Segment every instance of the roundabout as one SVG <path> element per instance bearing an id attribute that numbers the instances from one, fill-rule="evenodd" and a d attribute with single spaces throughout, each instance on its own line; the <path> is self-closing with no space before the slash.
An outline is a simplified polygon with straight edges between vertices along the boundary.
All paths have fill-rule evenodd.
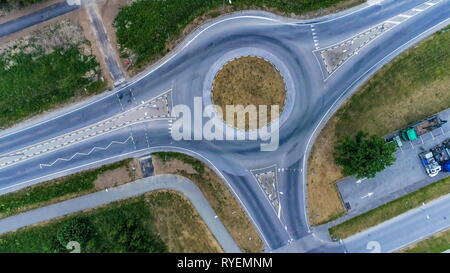
<path id="1" fill-rule="evenodd" d="M 206 74 L 203 87 L 202 100 L 205 107 L 212 105 L 220 107 L 220 111 L 216 112 L 213 121 L 218 129 L 227 134 L 235 134 L 248 137 L 249 135 L 257 133 L 261 136 L 267 136 L 268 133 L 279 129 L 286 121 L 293 111 L 296 97 L 296 88 L 291 71 L 288 67 L 279 57 L 265 49 L 254 47 L 243 47 L 228 52 L 224 54 L 214 62 Z M 226 123 L 223 118 L 226 114 L 226 105 L 236 106 L 241 105 L 244 107 L 254 105 L 258 111 L 260 105 L 267 105 L 267 122 L 256 122 L 251 126 L 249 126 L 249 119 L 246 118 L 245 123 L 239 126 L 235 119 L 230 123 L 227 119 Z M 278 106 L 278 118 L 271 118 L 271 107 L 273 104 Z M 257 113 L 258 118 L 262 118 Z"/>
<path id="2" fill-rule="evenodd" d="M 146 155 L 151 152 L 161 150 L 174 150 L 189 154 L 209 164 L 224 181 L 240 202 L 264 240 L 267 251 L 324 252 L 346 252 L 344 242 L 332 242 L 324 230 L 309 227 L 307 214 L 306 171 L 308 154 L 317 133 L 332 114 L 359 86 L 385 64 L 416 43 L 443 27 L 450 16 L 450 3 L 445 1 L 425 12 L 399 25 L 358 49 L 358 53 L 342 61 L 329 77 L 322 77 L 326 67 L 314 53 L 318 49 L 345 42 L 365 29 L 372 27 L 416 5 L 418 1 L 386 1 L 384 5 L 363 6 L 352 12 L 314 20 L 297 22 L 267 13 L 251 11 L 237 13 L 216 19 L 196 30 L 176 49 L 159 63 L 127 84 L 71 108 L 46 117 L 22 129 L 13 129 L 0 135 L 0 155 L 17 156 L 17 151 L 44 142 L 52 138 L 81 131 L 74 141 L 54 149 L 33 151 L 26 159 L 0 167 L 0 194 L 5 192 L 129 157 Z M 275 130 L 280 129 L 279 148 L 268 153 L 259 149 L 260 141 L 208 141 L 203 139 L 174 141 L 171 134 L 173 117 L 155 118 L 150 122 L 145 117 L 149 112 L 144 110 L 132 118 L 140 123 L 119 123 L 117 129 L 90 136 L 87 127 L 117 115 L 127 115 L 127 110 L 138 107 L 167 91 L 167 100 L 160 102 L 169 108 L 180 103 L 191 107 L 193 99 L 199 96 L 204 107 L 215 104 L 239 103 L 240 100 L 214 99 L 215 80 L 229 81 L 227 77 L 220 78 L 221 70 L 233 61 L 241 59 L 263 60 L 277 71 L 272 77 L 279 77 L 276 89 L 281 91 L 280 78 L 284 84 L 284 96 L 278 95 L 271 100 L 257 101 L 249 95 L 243 103 L 276 103 L 282 105 L 280 118 L 270 122 L 279 124 Z M 271 174 L 278 205 L 275 209 L 264 185 L 257 178 Z M 246 128 L 233 128 L 219 119 L 214 119 L 219 129 L 247 135 Z M 51 166 L 39 167 L 50 162 L 57 162 Z M 366 242 L 363 237 L 359 242 L 363 247 Z M 261 127 L 256 131 L 268 131 Z M 148 107 L 159 107 L 149 103 Z"/>
<path id="3" fill-rule="evenodd" d="M 227 106 L 243 105 L 245 107 L 252 105 L 257 107 L 261 105 L 267 106 L 268 113 L 267 122 L 255 124 L 249 124 L 249 119 L 247 118 L 244 125 L 237 123 L 236 117 L 232 120 L 227 120 L 226 123 L 241 130 L 251 130 L 260 129 L 265 126 L 277 117 L 271 115 L 271 105 L 279 106 L 279 111 L 282 112 L 285 101 L 285 84 L 283 78 L 272 64 L 261 58 L 255 57 L 241 57 L 228 62 L 216 75 L 212 92 L 213 104 L 220 108 L 223 112 L 221 119 L 227 118 Z"/>

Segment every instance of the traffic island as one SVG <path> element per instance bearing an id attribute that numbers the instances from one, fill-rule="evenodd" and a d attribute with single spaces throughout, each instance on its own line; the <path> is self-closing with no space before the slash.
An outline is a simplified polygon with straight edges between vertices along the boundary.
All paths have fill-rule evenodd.
<path id="1" fill-rule="evenodd" d="M 254 125 L 255 129 L 260 129 L 269 123 L 277 117 L 272 116 L 271 109 L 273 105 L 278 105 L 281 113 L 284 106 L 286 97 L 286 90 L 283 78 L 278 70 L 269 62 L 258 57 L 248 56 L 235 59 L 225 64 L 217 74 L 214 81 L 212 92 L 212 102 L 223 110 L 222 118 L 230 126 L 243 130 L 248 130 L 252 127 L 249 123 L 249 117 L 246 117 L 246 122 L 243 124 L 239 124 L 235 115 L 233 120 L 228 120 L 223 117 L 227 117 L 227 106 L 230 105 L 234 106 L 239 105 L 246 107 L 253 104 L 257 107 L 260 105 L 267 105 L 267 122 Z"/>

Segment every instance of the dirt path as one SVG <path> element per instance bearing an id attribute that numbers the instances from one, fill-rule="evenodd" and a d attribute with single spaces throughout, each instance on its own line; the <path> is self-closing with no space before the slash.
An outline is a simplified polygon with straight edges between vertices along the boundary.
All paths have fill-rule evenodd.
<path id="1" fill-rule="evenodd" d="M 109 39 L 100 15 L 96 3 L 85 5 L 86 11 L 88 15 L 91 26 L 96 36 L 98 43 L 101 54 L 102 52 L 104 62 L 105 62 L 112 80 L 115 85 L 119 84 L 125 80 L 125 77 L 121 66 L 120 65 L 120 60 L 115 53 Z"/>

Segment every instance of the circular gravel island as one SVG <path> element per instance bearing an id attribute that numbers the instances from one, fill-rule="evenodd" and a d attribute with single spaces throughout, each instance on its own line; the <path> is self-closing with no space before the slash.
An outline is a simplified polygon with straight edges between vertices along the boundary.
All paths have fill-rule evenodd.
<path id="1" fill-rule="evenodd" d="M 294 91 L 295 87 L 291 71 L 282 58 L 264 49 L 255 47 L 242 47 L 227 52 L 214 62 L 206 74 L 204 80 L 202 95 L 203 103 L 203 107 L 213 106 L 213 92 L 215 81 L 220 71 L 229 63 L 242 58 L 252 57 L 264 60 L 272 66 L 281 76 L 285 86 L 284 92 L 285 99 L 280 106 L 279 118 L 270 122 L 267 126 L 253 130 L 240 129 L 230 125 L 224 121 L 220 116 L 220 111 L 214 111 L 217 117 L 211 120 L 215 126 L 214 129 L 232 139 L 235 136 L 247 138 L 256 135 L 262 138 L 269 137 L 274 130 L 278 130 L 282 126 L 292 113 L 296 95 Z M 237 103 L 242 105 L 241 98 Z M 252 104 L 257 104 L 253 102 Z"/>
<path id="2" fill-rule="evenodd" d="M 286 86 L 283 77 L 274 65 L 268 61 L 262 58 L 253 56 L 243 56 L 232 60 L 225 64 L 217 73 L 214 79 L 211 98 L 213 104 L 220 106 L 223 112 L 223 116 L 226 117 L 226 105 L 242 105 L 245 107 L 249 105 L 254 105 L 257 107 L 260 105 L 267 105 L 268 118 L 266 124 L 258 124 L 256 129 L 260 129 L 270 123 L 276 117 L 272 117 L 270 113 L 271 105 L 278 105 L 280 114 L 284 108 L 286 97 Z M 232 122 L 227 120 L 227 125 L 243 130 L 249 130 L 249 123 L 247 118 L 245 125 L 238 125 L 236 121 Z"/>

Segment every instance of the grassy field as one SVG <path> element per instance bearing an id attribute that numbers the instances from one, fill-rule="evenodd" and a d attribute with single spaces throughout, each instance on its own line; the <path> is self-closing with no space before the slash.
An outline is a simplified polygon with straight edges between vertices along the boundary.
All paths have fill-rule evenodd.
<path id="1" fill-rule="evenodd" d="M 344 239 L 345 238 L 388 220 L 407 211 L 420 206 L 424 203 L 426 203 L 446 194 L 450 194 L 450 177 L 448 177 L 404 196 L 400 198 L 387 203 L 381 206 L 351 219 L 329 229 L 331 237 Z"/>
<path id="2" fill-rule="evenodd" d="M 220 106 L 223 112 L 223 119 L 227 117 L 226 105 L 241 105 L 245 106 L 250 105 L 268 105 L 268 119 L 266 124 L 258 124 L 257 120 L 250 126 L 249 118 L 247 116 L 244 124 L 237 123 L 237 117 L 227 123 L 232 126 L 243 130 L 256 129 L 263 127 L 273 119 L 271 115 L 271 105 L 278 105 L 280 114 L 284 106 L 286 94 L 285 93 L 285 84 L 283 78 L 277 70 L 268 62 L 260 58 L 254 57 L 242 57 L 226 64 L 218 73 L 215 79 L 212 94 L 212 98 L 213 104 Z"/>
<path id="3" fill-rule="evenodd" d="M 417 243 L 411 246 L 400 251 L 406 253 L 441 253 L 450 249 L 450 230 L 446 230 L 431 237 Z"/>
<path id="4" fill-rule="evenodd" d="M 31 186 L 18 191 L 3 195 L 0 195 L 0 218 L 7 217 L 21 212 L 72 198 L 96 191 L 96 181 L 103 176 L 107 176 L 109 171 L 119 171 L 121 168 L 123 172 L 128 174 L 127 182 L 134 180 L 134 173 L 129 168 L 132 160 L 126 160 L 103 166 L 99 168 L 83 172 Z"/>
<path id="5" fill-rule="evenodd" d="M 337 113 L 328 123 L 319 136 L 314 146 L 309 161 L 308 182 L 309 206 L 310 221 L 314 224 L 320 224 L 331 220 L 345 211 L 336 190 L 335 182 L 342 178 L 341 169 L 335 165 L 333 155 L 335 140 L 346 135 L 353 135 L 360 130 L 372 134 L 382 136 L 401 128 L 415 121 L 420 120 L 450 107 L 450 65 L 450 31 L 442 31 L 406 52 L 384 67 L 341 107 Z"/>
<path id="6" fill-rule="evenodd" d="M 171 192 L 156 192 L 150 194 L 110 204 L 104 207 L 95 209 L 88 212 L 76 214 L 36 226 L 28 227 L 9 233 L 0 236 L 0 253 L 66 253 L 70 251 L 65 248 L 66 241 L 73 240 L 80 241 L 81 253 L 116 253 L 179 252 L 222 252 L 214 238 L 193 208 L 182 196 Z M 72 232 L 67 232 L 67 226 L 74 226 L 83 231 L 81 234 L 72 228 Z M 79 222 L 82 222 L 84 228 L 80 228 Z M 77 225 L 73 225 L 74 221 Z"/>
<path id="7" fill-rule="evenodd" d="M 16 122 L 47 110 L 57 105 L 68 101 L 74 97 L 87 95 L 95 93 L 103 89 L 105 82 L 100 79 L 100 73 L 99 64 L 93 55 L 88 41 L 84 38 L 81 28 L 66 21 L 62 21 L 33 32 L 30 36 L 9 42 L 0 47 L 0 106 L 0 128 L 8 126 Z"/>
<path id="8" fill-rule="evenodd" d="M 300 14 L 345 3 L 350 3 L 343 6 L 365 2 L 361 0 L 354 1 L 336 0 L 232 0 L 233 5 L 225 4 L 226 9 L 222 5 L 229 1 L 215 0 L 173 0 L 169 1 L 157 0 L 143 0 L 134 2 L 131 5 L 123 7 L 116 18 L 114 25 L 117 30 L 117 38 L 120 46 L 122 57 L 126 58 L 131 57 L 135 60 L 133 68 L 138 69 L 159 58 L 170 50 L 170 43 L 179 38 L 185 28 L 197 18 L 197 24 L 204 20 L 198 20 L 199 16 L 205 19 L 218 16 L 222 13 L 250 8 L 257 8 L 275 10 L 289 14 L 291 13 Z"/>
<path id="9" fill-rule="evenodd" d="M 225 184 L 225 183 L 215 172 L 198 160 L 184 154 L 169 152 L 153 153 L 153 163 L 156 174 L 176 174 L 184 176 L 190 179 L 198 186 L 233 238 L 242 250 L 248 252 L 260 252 L 263 247 L 263 243 L 258 233 L 238 201 L 236 199 Z"/>

